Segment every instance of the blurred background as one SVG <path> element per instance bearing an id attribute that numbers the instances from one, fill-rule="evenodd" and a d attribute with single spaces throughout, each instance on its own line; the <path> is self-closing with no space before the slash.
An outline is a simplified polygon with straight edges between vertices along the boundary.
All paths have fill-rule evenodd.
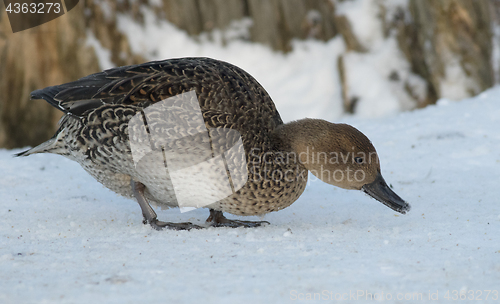
<path id="1" fill-rule="evenodd" d="M 76 7 L 61 17 L 37 27 L 13 34 L 3 3 L 0 4 L 0 148 L 13 148 L 36 145 L 52 136 L 61 113 L 43 101 L 29 99 L 29 93 L 34 90 L 71 81 L 108 68 L 176 57 L 205 56 L 230 62 L 248 71 L 266 88 L 277 105 L 284 121 L 312 117 L 335 121 L 346 115 L 375 118 L 424 107 L 435 103 L 440 98 L 458 100 L 475 95 L 500 82 L 500 1 L 494 0 L 157 0 L 80 1 Z"/>

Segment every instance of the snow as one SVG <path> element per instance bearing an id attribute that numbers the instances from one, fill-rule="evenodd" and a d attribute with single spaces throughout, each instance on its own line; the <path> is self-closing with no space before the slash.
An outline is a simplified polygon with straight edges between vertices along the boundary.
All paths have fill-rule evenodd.
<path id="1" fill-rule="evenodd" d="M 376 1 L 367 1 L 365 0 L 361 1 L 347 1 L 336 4 L 336 15 L 345 15 L 350 20 L 350 24 L 354 33 L 354 34 L 364 47 L 370 48 L 379 43 L 383 40 L 382 23 L 378 15 L 380 3 Z"/>
<path id="2" fill-rule="evenodd" d="M 100 66 L 103 70 L 108 69 L 115 67 L 111 59 L 111 51 L 103 47 L 100 42 L 90 30 L 88 30 L 87 33 L 86 45 L 94 48 L 94 51 L 98 59 L 99 63 Z"/>
<path id="3" fill-rule="evenodd" d="M 238 38 L 245 37 L 251 22 L 247 18 L 235 23 L 225 32 L 216 31 L 200 36 L 198 40 L 192 38 L 166 21 L 158 20 L 150 10 L 142 8 L 145 24 L 141 25 L 135 22 L 127 15 L 118 15 L 118 27 L 128 38 L 133 52 L 143 55 L 149 60 L 162 60 L 168 58 L 198 56 L 204 56 L 222 60 L 240 67 L 256 78 L 267 90 L 281 110 L 282 118 L 287 121 L 308 117 L 332 120 L 339 118 L 343 114 L 339 76 L 337 72 L 337 56 L 346 49 L 340 36 L 325 43 L 318 41 L 294 41 L 294 51 L 288 54 L 277 53 L 263 45 L 248 42 Z"/>
<path id="4" fill-rule="evenodd" d="M 426 101 L 427 85 L 421 77 L 413 73 L 410 64 L 398 46 L 395 31 L 385 37 L 380 15 L 381 5 L 372 1 L 358 0 L 338 3 L 337 15 L 345 15 L 350 21 L 356 36 L 367 52 L 359 53 L 346 50 L 343 39 L 339 35 L 327 42 L 311 40 L 292 42 L 292 51 L 286 54 L 279 53 L 266 46 L 249 42 L 249 31 L 253 22 L 247 18 L 233 22 L 227 29 L 208 32 L 194 38 L 164 20 L 158 20 L 152 11 L 143 7 L 144 24 L 137 23 L 128 14 L 118 14 L 117 21 L 118 29 L 127 36 L 132 52 L 143 55 L 147 60 L 162 60 L 166 58 L 197 56 L 204 56 L 223 60 L 239 66 L 255 77 L 273 97 L 276 104 L 282 109 L 281 113 L 284 120 L 289 121 L 307 117 L 334 120 L 340 118 L 344 112 L 338 65 L 338 58 L 343 57 L 346 76 L 347 98 L 356 100 L 355 113 L 364 117 L 383 117 L 404 110 L 415 108 L 417 103 Z M 408 6 L 408 0 L 400 0 L 388 3 L 384 2 L 388 18 L 399 8 Z M 443 83 L 443 88 L 447 93 L 456 88 L 460 93 L 464 90 L 461 86 L 450 83 L 456 78 L 450 77 L 450 81 Z M 395 75 L 396 79 L 391 80 L 391 75 Z"/>
<path id="5" fill-rule="evenodd" d="M 415 97 L 420 103 L 426 99 L 427 85 L 421 77 L 413 73 L 410 64 L 398 45 L 396 31 L 390 31 L 385 35 L 381 17 L 383 5 L 385 9 L 385 18 L 388 24 L 399 9 L 408 9 L 408 0 L 384 1 L 355 0 L 357 1 L 347 1 L 338 3 L 336 14 L 346 16 L 350 22 L 354 35 L 367 52 L 348 52 L 343 55 L 349 100 L 356 99 L 357 103 L 354 108 L 355 113 L 363 117 L 380 117 L 415 108 Z"/>
<path id="6" fill-rule="evenodd" d="M 292 42 L 292 51 L 286 54 L 275 52 L 267 46 L 249 42 L 252 20 L 245 18 L 233 21 L 225 30 L 218 29 L 193 37 L 164 20 L 159 20 L 153 10 L 140 6 L 145 21 L 139 24 L 128 13 L 117 13 L 117 27 L 127 38 L 133 53 L 139 54 L 148 60 L 159 60 L 178 57 L 205 56 L 230 62 L 249 72 L 266 88 L 282 111 L 282 117 L 286 121 L 307 117 L 331 120 L 339 119 L 344 113 L 338 65 L 338 58 L 343 57 L 348 99 L 357 101 L 354 107 L 355 113 L 363 117 L 383 117 L 414 108 L 427 102 L 428 87 L 425 81 L 412 71 L 411 64 L 398 46 L 396 28 L 384 29 L 404 10 L 406 22 L 410 22 L 409 0 L 353 0 L 336 2 L 336 15 L 345 15 L 350 22 L 353 32 L 366 52 L 356 52 L 347 50 L 340 35 L 325 43 L 313 40 Z M 442 45 L 436 45 L 443 55 L 443 74 L 436 85 L 441 97 L 457 100 L 466 98 L 473 92 L 479 92 L 477 83 L 467 75 L 455 54 Z M 94 46 L 102 69 L 112 66 L 109 54 L 92 35 L 88 34 L 88 43 Z M 494 45 L 492 62 L 498 79 L 499 46 L 498 35 L 494 35 L 491 40 Z M 150 2 L 155 8 L 161 4 L 156 0 Z M 493 30 L 496 34 L 500 31 L 494 26 Z"/>
<path id="7" fill-rule="evenodd" d="M 493 37 L 492 38 L 492 65 L 494 73 L 494 77 L 495 83 L 499 83 L 500 81 L 500 25 L 498 21 L 498 19 L 492 26 Z"/>
<path id="8" fill-rule="evenodd" d="M 497 302 L 500 283 L 500 212 L 498 183 L 500 179 L 500 110 L 498 103 L 500 88 L 494 88 L 476 97 L 458 102 L 443 100 L 434 106 L 381 118 L 344 117 L 342 121 L 352 124 L 366 134 L 373 142 L 380 156 L 383 176 L 398 194 L 413 205 L 408 215 L 400 215 L 358 191 L 343 190 L 317 181 L 311 181 L 302 196 L 290 207 L 263 217 L 272 225 L 253 229 L 212 228 L 193 231 L 156 231 L 143 224 L 140 209 L 136 202 L 118 196 L 97 183 L 75 163 L 57 155 L 36 155 L 24 158 L 13 158 L 13 154 L 22 150 L 0 150 L 1 241 L 0 246 L 0 303 L 136 303 L 140 302 L 181 303 L 272 303 L 307 302 L 308 297 L 323 302 L 332 302 L 338 297 L 349 303 L 365 303 L 383 299 L 383 303 L 429 302 L 429 298 L 445 301 L 459 295 L 479 297 L 486 303 Z M 181 214 L 178 209 L 157 210 L 160 219 L 172 221 L 190 221 L 201 224 L 209 214 L 205 208 Z M 494 290 L 486 301 L 487 290 Z"/>
<path id="9" fill-rule="evenodd" d="M 355 113 L 360 116 L 365 117 L 381 117 L 396 113 L 414 107 L 414 103 L 407 91 L 407 87 L 421 100 L 425 100 L 426 90 L 426 83 L 422 78 L 415 74 L 411 73 L 411 67 L 398 47 L 395 36 L 387 39 L 383 40 L 368 53 L 361 53 L 351 52 L 344 55 L 345 68 L 349 94 L 349 98 L 357 97 L 359 100 L 355 107 Z"/>
<path id="10" fill-rule="evenodd" d="M 443 56 L 445 76 L 440 80 L 440 93 L 442 97 L 454 100 L 460 100 L 470 95 L 470 92 L 476 92 L 480 91 L 479 86 L 472 78 L 468 76 L 461 66 L 460 59 L 453 55 L 451 51 L 444 46 L 442 46 L 442 53 L 447 55 Z M 457 87 L 457 83 L 463 84 Z"/>

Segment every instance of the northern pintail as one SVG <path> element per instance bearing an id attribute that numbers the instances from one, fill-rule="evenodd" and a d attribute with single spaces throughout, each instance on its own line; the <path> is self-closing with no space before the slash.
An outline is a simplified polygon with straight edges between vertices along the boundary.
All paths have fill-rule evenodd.
<path id="1" fill-rule="evenodd" d="M 99 182 L 120 195 L 137 199 L 145 221 L 156 229 L 189 229 L 202 227 L 191 223 L 173 223 L 160 221 L 149 203 L 163 207 L 209 207 L 210 215 L 205 226 L 254 227 L 268 222 L 255 222 L 227 219 L 222 212 L 238 215 L 261 215 L 286 208 L 299 198 L 306 186 L 309 171 L 326 183 L 343 188 L 363 191 L 392 209 L 403 214 L 410 210 L 410 206 L 388 187 L 381 174 L 378 155 L 370 140 L 362 133 L 350 125 L 332 123 L 318 119 L 304 119 L 284 124 L 271 98 L 261 85 L 248 73 L 229 63 L 208 58 L 180 58 L 115 68 L 87 76 L 75 81 L 34 91 L 31 95 L 32 99 L 43 99 L 65 113 L 54 136 L 47 141 L 18 155 L 25 156 L 36 153 L 55 153 L 76 161 Z"/>

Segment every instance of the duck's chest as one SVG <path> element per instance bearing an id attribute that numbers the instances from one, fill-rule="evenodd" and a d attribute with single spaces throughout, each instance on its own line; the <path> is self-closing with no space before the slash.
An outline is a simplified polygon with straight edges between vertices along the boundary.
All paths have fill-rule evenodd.
<path id="1" fill-rule="evenodd" d="M 298 199 L 305 189 L 308 177 L 308 171 L 302 164 L 293 160 L 281 162 L 265 160 L 263 158 L 257 159 L 249 157 L 247 163 L 248 175 L 248 179 L 243 187 L 227 198 L 218 202 L 211 207 L 218 210 L 238 215 L 260 215 L 283 209 L 289 206 Z M 275 153 L 267 153 L 274 155 Z"/>

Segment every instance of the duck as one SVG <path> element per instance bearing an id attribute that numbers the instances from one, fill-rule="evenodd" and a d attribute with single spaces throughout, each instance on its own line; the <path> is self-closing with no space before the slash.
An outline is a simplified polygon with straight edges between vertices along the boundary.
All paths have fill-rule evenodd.
<path id="1" fill-rule="evenodd" d="M 18 154 L 24 156 L 40 153 L 51 153 L 61 155 L 79 163 L 85 171 L 106 187 L 120 195 L 136 200 L 141 208 L 144 223 L 155 229 L 189 230 L 210 227 L 256 227 L 270 224 L 266 221 L 246 221 L 226 218 L 224 212 L 240 216 L 261 215 L 287 208 L 300 197 L 307 185 L 309 172 L 325 183 L 345 189 L 360 190 L 397 212 L 405 214 L 411 207 L 389 187 L 382 176 L 378 154 L 371 142 L 363 133 L 350 125 L 309 118 L 284 123 L 272 99 L 260 83 L 248 73 L 236 66 L 223 61 L 202 57 L 170 59 L 114 68 L 86 76 L 75 81 L 33 91 L 30 99 L 42 99 L 64 113 L 53 137 L 39 145 Z M 209 215 L 204 225 L 160 221 L 152 206 L 164 208 L 180 207 L 182 212 L 202 207 L 209 209 Z"/>

